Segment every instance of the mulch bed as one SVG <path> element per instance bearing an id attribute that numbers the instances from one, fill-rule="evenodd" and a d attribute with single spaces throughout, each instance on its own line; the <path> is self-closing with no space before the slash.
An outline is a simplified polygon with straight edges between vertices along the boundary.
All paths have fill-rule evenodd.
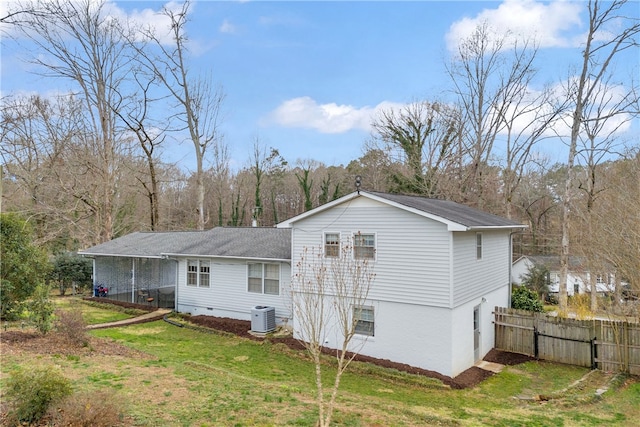
<path id="1" fill-rule="evenodd" d="M 409 373 L 437 379 L 454 389 L 461 389 L 473 387 L 494 374 L 489 371 L 476 367 L 471 367 L 454 378 L 443 375 L 437 372 L 420 368 L 405 364 L 363 355 L 356 355 L 355 360 L 374 364 L 380 366 L 390 368 Z M 252 322 L 234 319 L 200 315 L 196 316 L 185 316 L 185 320 L 202 327 L 230 333 L 253 340 L 263 340 L 264 338 L 254 336 L 250 332 Z M 494 349 L 483 360 L 509 365 L 520 364 L 533 358 L 518 354 L 499 351 Z M 289 337 L 275 337 L 269 336 L 269 340 L 275 343 L 282 343 L 295 350 L 305 350 L 303 344 L 295 338 Z M 335 354 L 335 350 L 326 348 L 322 351 L 328 354 Z"/>

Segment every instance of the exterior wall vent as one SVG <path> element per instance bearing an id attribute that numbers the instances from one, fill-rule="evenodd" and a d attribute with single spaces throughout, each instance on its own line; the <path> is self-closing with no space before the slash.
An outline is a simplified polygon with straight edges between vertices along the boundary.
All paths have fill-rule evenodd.
<path id="1" fill-rule="evenodd" d="M 267 306 L 257 306 L 252 309 L 251 324 L 251 332 L 265 333 L 275 330 L 276 326 L 275 317 L 275 308 Z"/>

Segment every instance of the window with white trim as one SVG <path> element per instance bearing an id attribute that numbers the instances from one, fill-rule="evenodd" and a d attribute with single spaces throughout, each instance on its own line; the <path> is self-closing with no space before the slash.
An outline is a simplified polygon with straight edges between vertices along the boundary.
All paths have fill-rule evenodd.
<path id="1" fill-rule="evenodd" d="M 187 260 L 187 282 L 186 282 L 188 286 L 197 286 L 198 280 L 198 261 L 196 260 Z"/>
<path id="2" fill-rule="evenodd" d="M 187 279 L 186 283 L 188 286 L 199 287 L 210 287 L 210 261 L 206 260 L 198 260 L 188 259 L 187 262 Z"/>
<path id="3" fill-rule="evenodd" d="M 256 293 L 260 293 L 272 295 L 279 295 L 280 269 L 280 264 L 258 263 L 249 263 L 247 266 L 247 288 L 248 292 Z"/>
<path id="4" fill-rule="evenodd" d="M 374 336 L 375 327 L 374 316 L 374 308 L 369 306 L 353 306 L 353 317 L 355 324 L 355 333 L 361 335 Z"/>
<path id="5" fill-rule="evenodd" d="M 476 233 L 476 258 L 477 260 L 481 260 L 483 255 L 483 238 L 482 233 Z"/>
<path id="6" fill-rule="evenodd" d="M 338 258 L 340 255 L 340 233 L 324 233 L 324 256 L 328 258 Z"/>
<path id="7" fill-rule="evenodd" d="M 208 261 L 201 260 L 200 262 L 199 277 L 199 284 L 198 282 L 199 287 L 209 287 L 210 285 L 210 262 Z"/>
<path id="8" fill-rule="evenodd" d="M 375 247 L 375 234 L 370 233 L 366 233 L 368 234 L 357 232 L 359 233 L 354 234 L 354 259 L 374 259 L 376 250 Z"/>

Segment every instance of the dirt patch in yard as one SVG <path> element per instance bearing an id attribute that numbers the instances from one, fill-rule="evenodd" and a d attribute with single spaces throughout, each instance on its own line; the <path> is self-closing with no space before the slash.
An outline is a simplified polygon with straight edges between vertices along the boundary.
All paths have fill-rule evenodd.
<path id="1" fill-rule="evenodd" d="M 529 361 L 536 360 L 533 357 L 521 354 L 508 352 L 493 349 L 482 359 L 489 362 L 497 363 L 510 366 L 520 364 Z"/>

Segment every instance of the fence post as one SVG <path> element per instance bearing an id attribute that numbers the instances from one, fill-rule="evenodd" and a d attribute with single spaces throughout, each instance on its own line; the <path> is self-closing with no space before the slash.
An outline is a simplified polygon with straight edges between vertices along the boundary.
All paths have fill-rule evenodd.
<path id="1" fill-rule="evenodd" d="M 595 342 L 597 337 L 594 337 L 591 341 L 590 343 L 591 347 L 591 369 L 594 370 L 597 368 L 596 365 L 597 351 Z"/>
<path id="2" fill-rule="evenodd" d="M 538 332 L 537 327 L 534 326 L 534 335 L 533 333 L 534 339 L 534 356 L 537 360 L 539 355 L 538 340 Z"/>

